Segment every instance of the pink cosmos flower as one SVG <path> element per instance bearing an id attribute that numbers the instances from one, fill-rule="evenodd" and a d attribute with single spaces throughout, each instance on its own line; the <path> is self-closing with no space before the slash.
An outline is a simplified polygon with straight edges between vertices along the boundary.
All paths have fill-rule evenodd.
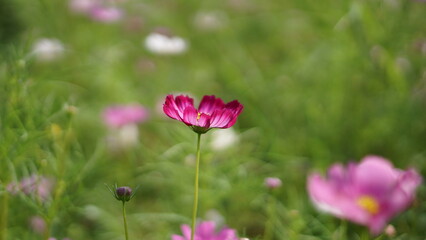
<path id="1" fill-rule="evenodd" d="M 95 7 L 90 10 L 90 15 L 92 19 L 101 22 L 110 23 L 115 22 L 121 20 L 123 16 L 123 11 L 120 9 L 115 7 L 111 7 L 97 6 L 99 7 Z"/>
<path id="2" fill-rule="evenodd" d="M 225 104 L 222 99 L 214 97 L 214 95 L 210 96 L 204 96 L 200 103 L 198 109 L 194 108 L 193 99 L 187 96 L 182 95 L 175 97 L 172 95 L 168 95 L 163 106 L 164 113 L 171 118 L 182 122 L 191 127 L 196 132 L 200 134 L 205 133 L 212 128 L 228 128 L 234 125 L 239 115 L 243 109 L 243 105 L 236 100 L 230 102 Z"/>
<path id="3" fill-rule="evenodd" d="M 414 169 L 404 170 L 394 168 L 392 164 L 388 160 L 378 156 L 366 156 L 359 164 L 351 163 L 346 167 L 340 164 L 333 165 L 328 171 L 326 179 L 315 173 L 309 176 L 307 186 L 310 197 L 313 203 L 318 209 L 336 216 L 369 227 L 371 234 L 379 234 L 390 219 L 407 208 L 414 200 L 416 188 L 420 185 L 422 178 Z"/>
<path id="4" fill-rule="evenodd" d="M 45 232 L 46 228 L 46 223 L 44 219 L 42 217 L 38 216 L 34 216 L 32 217 L 31 217 L 29 222 L 32 229 L 34 231 L 39 234 L 43 234 Z"/>
<path id="5" fill-rule="evenodd" d="M 52 180 L 45 177 L 36 175 L 31 175 L 33 176 L 23 178 L 19 183 L 13 182 L 12 182 L 7 186 L 7 190 L 12 194 L 17 194 L 18 192 L 22 192 L 27 195 L 34 195 L 40 199 L 40 200 L 45 201 L 49 198 L 54 184 Z"/>
<path id="6" fill-rule="evenodd" d="M 148 111 L 144 107 L 137 105 L 119 105 L 115 106 L 109 107 L 103 111 L 103 119 L 106 125 L 112 128 L 119 128 L 125 125 L 139 123 L 145 121 L 148 117 Z"/>
<path id="7" fill-rule="evenodd" d="M 196 228 L 195 233 L 194 240 L 238 240 L 238 238 L 235 230 L 226 227 L 221 229 L 219 232 L 216 232 L 215 227 L 215 223 L 211 221 L 205 221 L 200 223 L 199 223 Z M 183 235 L 183 236 L 176 235 L 172 235 L 172 240 L 190 240 L 191 234 L 191 230 L 190 226 L 186 225 L 182 225 L 181 228 Z"/>
<path id="8" fill-rule="evenodd" d="M 278 188 L 282 185 L 282 181 L 278 178 L 274 177 L 267 177 L 269 178 L 265 178 L 264 183 L 267 188 L 272 189 Z"/>

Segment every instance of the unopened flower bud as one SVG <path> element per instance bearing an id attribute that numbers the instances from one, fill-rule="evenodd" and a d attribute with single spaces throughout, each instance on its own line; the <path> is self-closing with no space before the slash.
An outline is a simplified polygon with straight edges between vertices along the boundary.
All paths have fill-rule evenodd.
<path id="1" fill-rule="evenodd" d="M 132 197 L 132 189 L 130 187 L 124 186 L 122 187 L 116 188 L 116 198 L 121 201 L 125 202 L 129 201 Z"/>

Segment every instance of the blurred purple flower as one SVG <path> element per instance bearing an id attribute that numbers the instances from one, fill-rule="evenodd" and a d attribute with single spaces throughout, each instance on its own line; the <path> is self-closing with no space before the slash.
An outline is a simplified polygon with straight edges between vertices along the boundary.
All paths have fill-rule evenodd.
<path id="1" fill-rule="evenodd" d="M 163 106 L 164 113 L 171 118 L 182 122 L 191 127 L 196 133 L 205 133 L 212 128 L 228 128 L 233 126 L 243 109 L 243 105 L 236 100 L 230 102 L 225 104 L 222 99 L 214 97 L 214 95 L 210 96 L 204 96 L 200 103 L 198 109 L 194 108 L 193 99 L 187 96 L 182 95 L 175 97 L 172 95 L 168 95 Z"/>
<path id="2" fill-rule="evenodd" d="M 99 0 L 70 0 L 69 2 L 69 6 L 72 11 L 78 13 L 90 13 L 91 10 L 96 7 L 99 6 Z"/>
<path id="3" fill-rule="evenodd" d="M 215 223 L 210 221 L 206 221 L 199 223 L 196 228 L 194 239 L 197 240 L 238 240 L 238 238 L 235 230 L 226 227 L 221 229 L 219 232 L 216 232 L 215 225 Z M 183 236 L 176 235 L 172 235 L 172 240 L 190 240 L 191 230 L 190 226 L 186 225 L 182 225 L 181 228 L 183 235 Z"/>
<path id="4" fill-rule="evenodd" d="M 46 228 L 46 223 L 42 217 L 38 216 L 34 216 L 32 217 L 31 217 L 29 222 L 30 224 L 31 229 L 35 232 L 39 234 L 43 234 L 45 232 Z"/>
<path id="5" fill-rule="evenodd" d="M 346 167 L 340 164 L 333 165 L 328 171 L 326 179 L 316 173 L 309 176 L 307 186 L 309 194 L 313 203 L 318 209 L 336 216 L 369 227 L 371 234 L 379 234 L 390 219 L 407 208 L 414 200 L 416 188 L 420 185 L 422 178 L 414 169 L 404 170 L 394 168 L 392 164 L 388 160 L 378 156 L 366 156 L 359 164 L 351 163 Z"/>
<path id="6" fill-rule="evenodd" d="M 22 192 L 27 195 L 34 195 L 40 199 L 40 200 L 45 201 L 49 198 L 53 187 L 53 181 L 45 177 L 36 175 L 31 175 L 33 176 L 23 178 L 19 183 L 14 182 L 10 183 L 7 187 L 7 189 L 11 194 L 15 194 L 19 192 Z"/>
<path id="7" fill-rule="evenodd" d="M 139 105 L 119 105 L 115 106 L 112 106 L 105 109 L 103 113 L 103 119 L 106 125 L 112 128 L 119 128 L 126 125 L 131 124 L 139 123 L 145 121 L 148 117 L 148 110 L 143 107 Z"/>
<path id="8" fill-rule="evenodd" d="M 281 179 L 274 177 L 267 177 L 269 178 L 265 178 L 264 184 L 267 188 L 272 189 L 279 188 L 282 184 L 282 183 Z"/>
<path id="9" fill-rule="evenodd" d="M 118 21 L 122 19 L 123 15 L 124 15 L 122 10 L 118 8 L 114 7 L 97 6 L 97 7 L 92 8 L 90 11 L 90 15 L 92 19 L 101 22 L 110 23 Z"/>
<path id="10" fill-rule="evenodd" d="M 106 23 L 110 23 L 115 22 L 121 20 L 124 14 L 121 9 L 111 5 L 115 4 L 115 2 L 110 2 L 103 0 L 70 0 L 69 7 L 73 12 L 86 15 L 93 19 L 93 20 Z"/>

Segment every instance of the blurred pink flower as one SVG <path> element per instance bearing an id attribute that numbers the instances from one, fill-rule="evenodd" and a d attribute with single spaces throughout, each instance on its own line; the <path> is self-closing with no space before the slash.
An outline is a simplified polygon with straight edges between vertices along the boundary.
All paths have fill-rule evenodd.
<path id="1" fill-rule="evenodd" d="M 112 128 L 119 128 L 126 125 L 131 124 L 139 123 L 145 121 L 148 117 L 148 110 L 143 107 L 139 105 L 118 105 L 116 106 L 112 106 L 105 109 L 103 113 L 103 119 L 106 125 Z"/>
<path id="2" fill-rule="evenodd" d="M 324 178 L 316 173 L 309 176 L 307 186 L 309 194 L 313 203 L 318 209 L 336 216 L 369 227 L 371 234 L 379 234 L 390 219 L 407 208 L 414 200 L 416 188 L 420 185 L 422 178 L 414 169 L 404 170 L 394 168 L 390 161 L 378 156 L 366 156 L 359 164 L 351 163 L 346 167 L 340 164 L 333 165 L 328 171 L 327 178 Z"/>
<path id="3" fill-rule="evenodd" d="M 30 223 L 31 229 L 35 232 L 39 234 L 43 234 L 45 232 L 46 228 L 46 224 L 43 218 L 39 216 L 34 216 L 30 218 Z"/>
<path id="4" fill-rule="evenodd" d="M 34 195 L 40 199 L 40 200 L 45 201 L 49 198 L 53 187 L 53 181 L 45 177 L 36 175 L 31 175 L 33 176 L 23 178 L 19 183 L 14 182 L 10 183 L 7 187 L 8 191 L 12 194 L 15 194 L 19 192 L 22 192 L 27 195 Z"/>
<path id="5" fill-rule="evenodd" d="M 90 11 L 90 15 L 92 19 L 101 22 L 110 23 L 115 22 L 121 20 L 123 16 L 123 12 L 121 9 L 114 7 L 97 6 L 97 7 L 92 8 Z"/>
<path id="6" fill-rule="evenodd" d="M 268 177 L 267 179 L 266 177 L 264 183 L 267 188 L 273 189 L 278 188 L 282 185 L 282 181 L 278 178 L 274 177 Z"/>
<path id="7" fill-rule="evenodd" d="M 196 228 L 194 239 L 197 240 L 238 240 L 238 238 L 235 230 L 226 227 L 221 229 L 219 232 L 216 232 L 215 225 L 215 223 L 210 221 L 206 221 L 199 223 Z M 190 226 L 186 225 L 182 225 L 181 228 L 183 235 L 183 236 L 176 235 L 172 235 L 172 240 L 190 240 L 191 230 Z"/>
<path id="8" fill-rule="evenodd" d="M 172 95 L 168 95 L 163 106 L 164 113 L 171 118 L 182 122 L 191 127 L 196 133 L 205 133 L 212 128 L 228 128 L 234 125 L 238 117 L 243 109 L 243 105 L 236 100 L 230 102 L 225 104 L 222 99 L 214 97 L 214 95 L 210 96 L 204 96 L 197 110 L 193 103 L 193 99 L 187 96 L 182 95 L 175 97 Z"/>
<path id="9" fill-rule="evenodd" d="M 69 2 L 69 6 L 72 11 L 78 13 L 89 13 L 94 7 L 99 6 L 99 0 L 70 0 Z"/>

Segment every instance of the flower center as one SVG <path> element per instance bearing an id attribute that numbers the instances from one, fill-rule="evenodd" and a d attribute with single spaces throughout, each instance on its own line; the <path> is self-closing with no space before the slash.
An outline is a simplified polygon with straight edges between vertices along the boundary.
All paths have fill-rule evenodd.
<path id="1" fill-rule="evenodd" d="M 379 211 L 379 204 L 376 199 L 370 196 L 366 195 L 365 196 L 361 196 L 361 197 L 357 199 L 357 204 L 362 208 L 371 214 L 377 214 Z"/>
<path id="2" fill-rule="evenodd" d="M 199 113 L 198 111 L 196 120 L 198 121 L 200 119 L 201 115 L 200 111 Z"/>

